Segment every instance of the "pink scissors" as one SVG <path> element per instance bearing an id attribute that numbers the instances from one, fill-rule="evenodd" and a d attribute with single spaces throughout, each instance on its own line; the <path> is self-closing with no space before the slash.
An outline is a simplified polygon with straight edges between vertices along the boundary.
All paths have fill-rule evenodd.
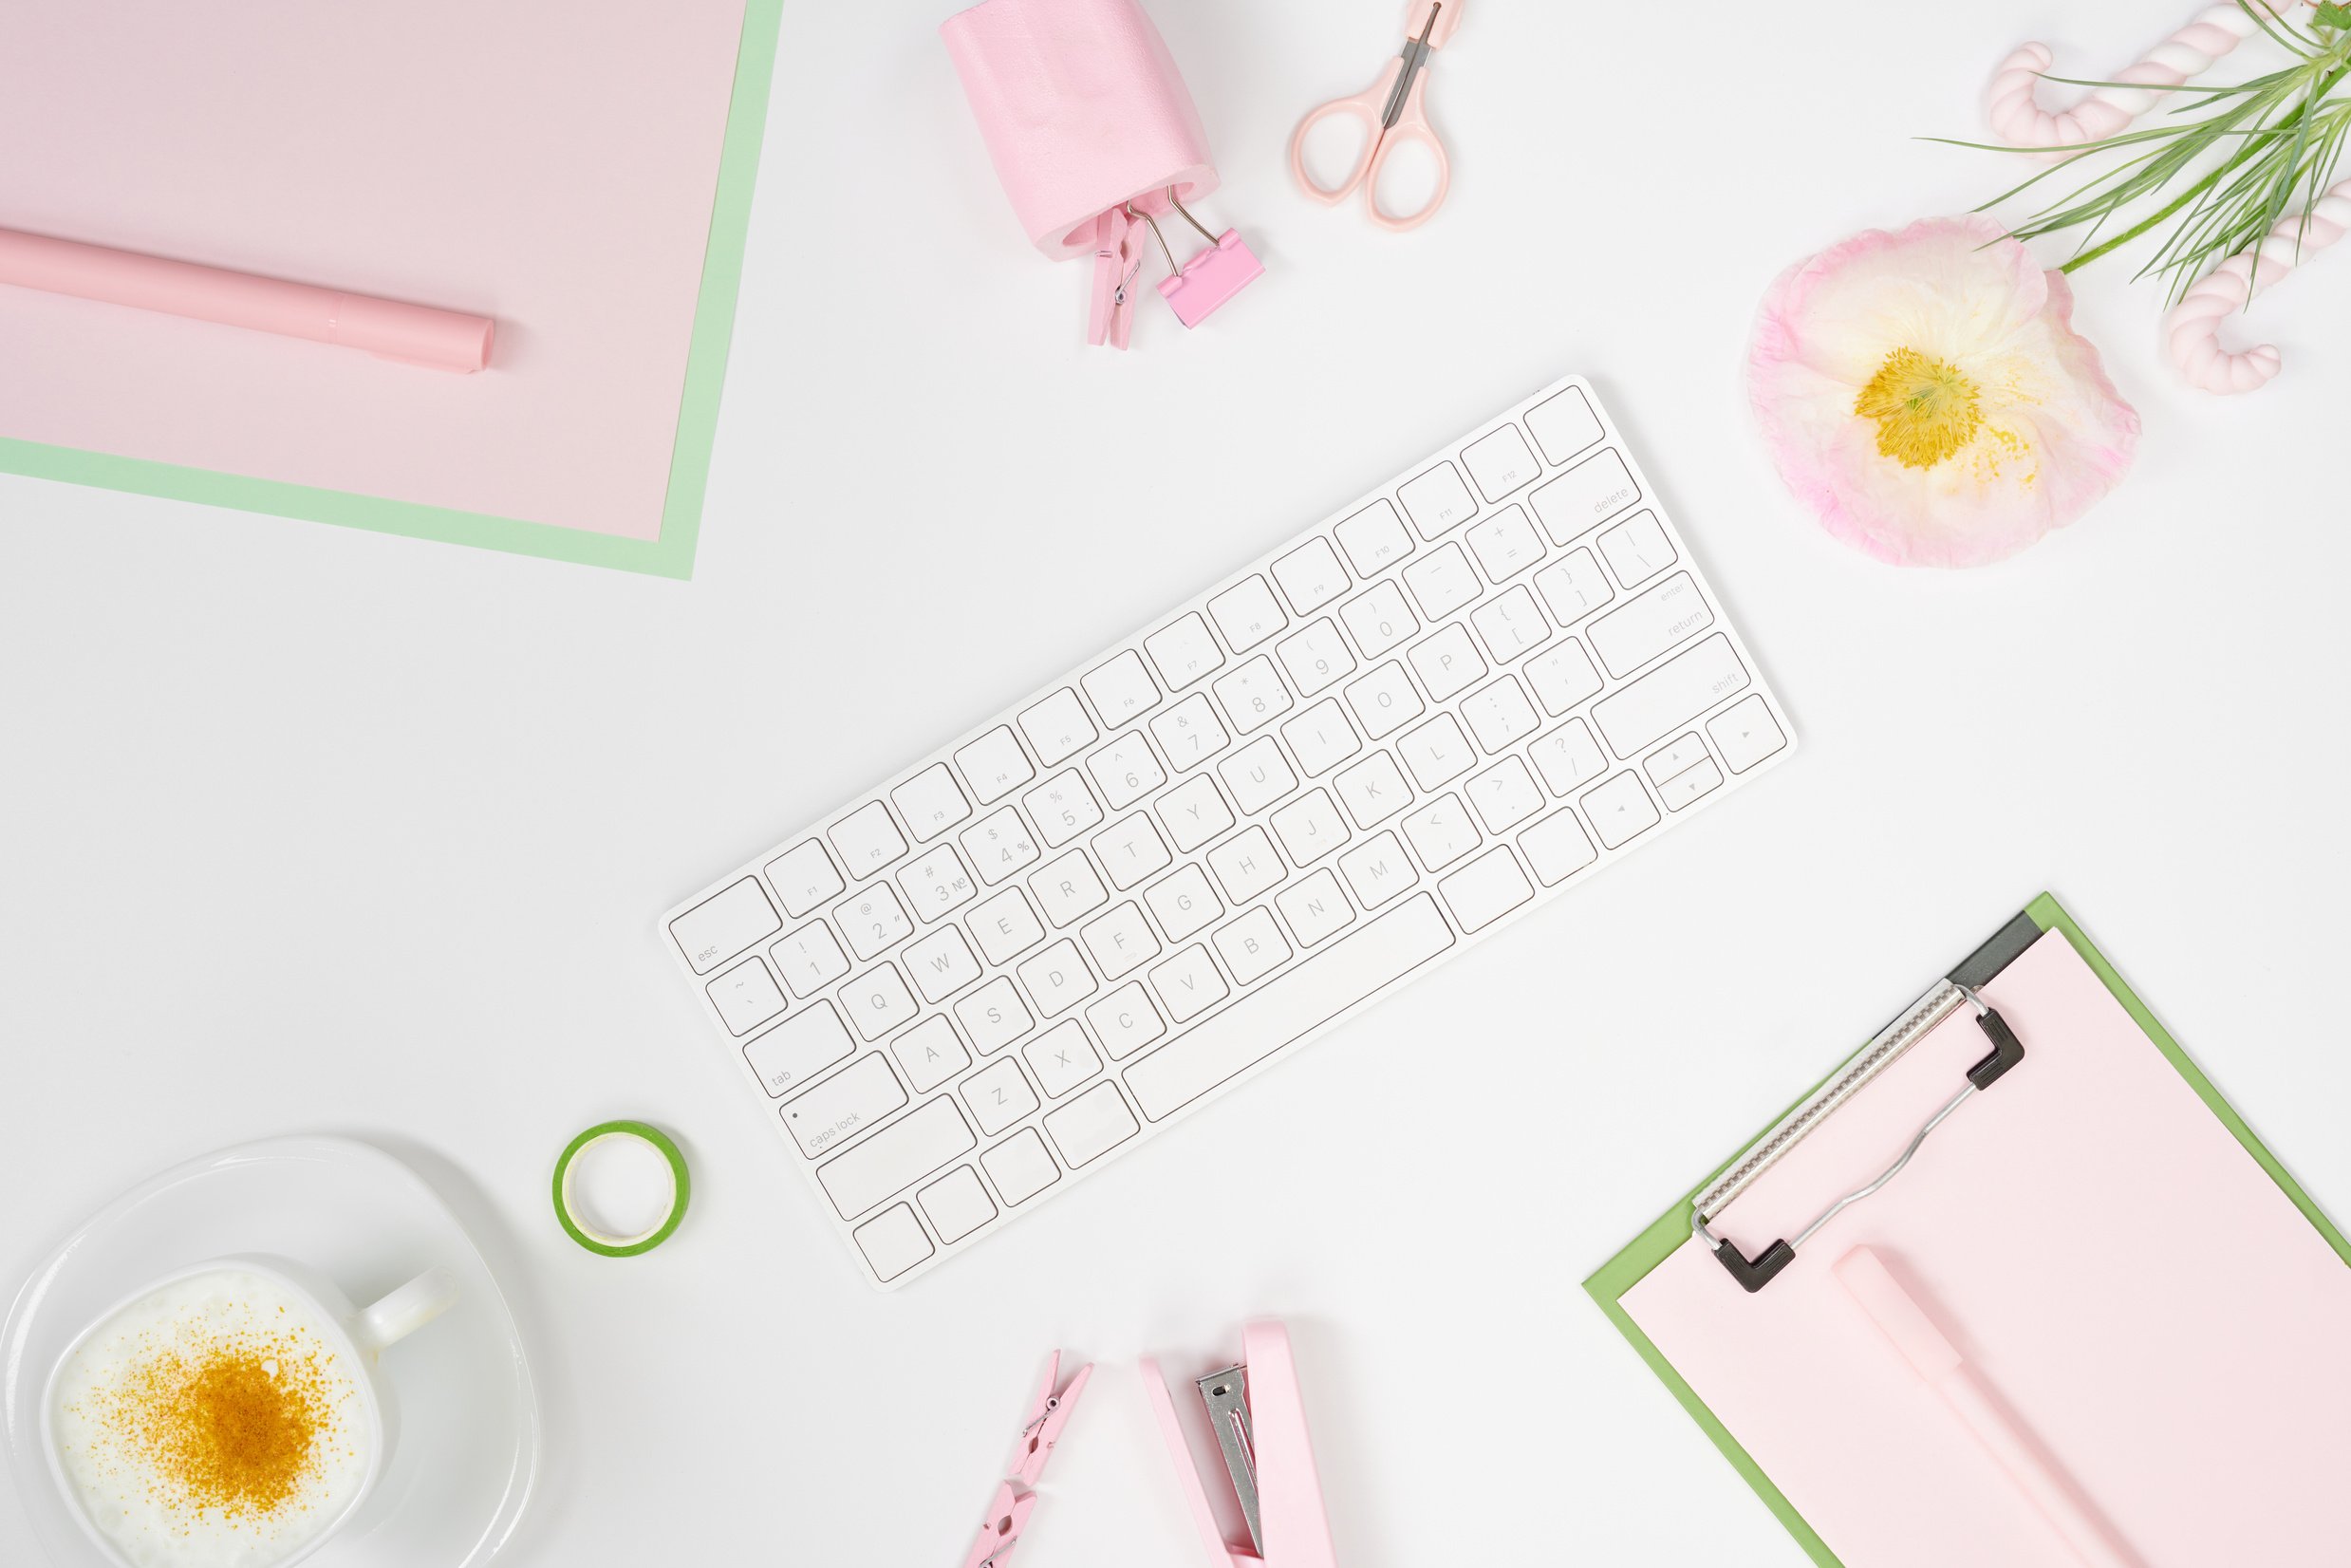
<path id="1" fill-rule="evenodd" d="M 1389 64 L 1379 80 L 1363 93 L 1328 102 L 1312 110 L 1299 124 L 1290 146 L 1293 178 L 1306 194 L 1324 204 L 1335 204 L 1362 186 L 1371 220 L 1383 229 L 1401 233 L 1424 223 L 1444 203 L 1449 183 L 1449 160 L 1425 112 L 1423 74 L 1431 53 L 1448 41 L 1459 24 L 1463 0 L 1411 0 L 1406 19 L 1406 43 L 1399 56 Z M 1377 192 L 1389 153 L 1405 141 L 1418 141 L 1435 156 L 1437 186 L 1425 204 L 1413 213 L 1399 215 L 1382 209 Z M 1361 120 L 1366 133 L 1364 150 L 1350 175 L 1336 188 L 1317 185 L 1306 168 L 1303 146 L 1314 126 L 1335 116 Z"/>

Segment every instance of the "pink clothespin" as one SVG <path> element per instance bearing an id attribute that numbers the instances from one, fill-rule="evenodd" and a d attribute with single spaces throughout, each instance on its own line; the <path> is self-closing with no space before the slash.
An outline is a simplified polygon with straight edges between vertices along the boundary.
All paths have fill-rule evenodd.
<path id="1" fill-rule="evenodd" d="M 1057 1350 L 1053 1353 L 1008 1465 L 1009 1477 L 998 1484 L 961 1568 L 1004 1568 L 1040 1498 L 1034 1490 L 1093 1370 L 1091 1363 L 1079 1369 L 1067 1386 L 1055 1392 L 1061 1357 Z"/>
<path id="2" fill-rule="evenodd" d="M 1196 327 L 1265 271 L 1262 265 L 1233 228 L 1220 235 L 1212 234 L 1176 199 L 1172 187 L 1166 192 L 1168 204 L 1208 242 L 1210 247 L 1179 265 L 1154 219 L 1147 213 L 1129 212 L 1148 224 L 1168 263 L 1171 274 L 1157 285 L 1159 292 L 1167 300 L 1181 323 L 1188 328 Z"/>
<path id="3" fill-rule="evenodd" d="M 1134 247 L 1131 223 L 1123 207 L 1106 211 L 1097 217 L 1095 262 L 1087 342 L 1092 345 L 1108 345 L 1122 351 L 1129 346 L 1132 321 L 1131 289 L 1142 261 Z"/>
<path id="4" fill-rule="evenodd" d="M 1242 1363 L 1197 1379 L 1249 1538 L 1247 1545 L 1227 1541 L 1218 1524 L 1166 1380 L 1155 1361 L 1145 1357 L 1146 1385 L 1185 1495 L 1214 1568 L 1335 1568 L 1335 1557 L 1287 1330 L 1270 1318 L 1244 1325 Z"/>

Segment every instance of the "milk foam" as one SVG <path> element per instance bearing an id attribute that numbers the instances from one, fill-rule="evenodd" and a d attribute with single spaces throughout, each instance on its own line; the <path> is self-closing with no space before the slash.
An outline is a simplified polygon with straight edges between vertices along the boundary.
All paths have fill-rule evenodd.
<path id="1" fill-rule="evenodd" d="M 53 1391 L 52 1434 L 64 1474 L 88 1518 L 121 1556 L 139 1568 L 267 1568 L 286 1560 L 331 1528 L 366 1483 L 373 1434 L 357 1370 L 321 1329 L 312 1303 L 271 1277 L 225 1267 L 172 1282 L 118 1313 L 86 1339 L 60 1372 Z M 266 1512 L 230 1513 L 201 1502 L 159 1464 L 123 1411 L 125 1391 L 160 1359 L 176 1355 L 184 1363 L 265 1341 L 286 1347 L 322 1375 L 308 1463 L 290 1495 Z"/>

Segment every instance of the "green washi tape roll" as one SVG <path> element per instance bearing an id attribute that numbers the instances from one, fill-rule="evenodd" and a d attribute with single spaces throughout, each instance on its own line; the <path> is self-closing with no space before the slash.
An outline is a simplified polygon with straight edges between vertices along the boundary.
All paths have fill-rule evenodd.
<path id="1" fill-rule="evenodd" d="M 592 1127 L 578 1134 L 561 1153 L 552 1175 L 552 1200 L 560 1224 L 569 1237 L 587 1250 L 606 1257 L 629 1257 L 645 1253 L 664 1241 L 678 1227 L 689 1204 L 690 1179 L 685 1160 L 677 1146 L 664 1132 L 645 1122 L 619 1119 Z M 671 1203 L 665 1215 L 652 1228 L 634 1236 L 611 1236 L 580 1222 L 571 1204 L 570 1177 L 574 1160 L 593 1145 L 614 1138 L 635 1139 L 655 1148 L 667 1163 L 673 1181 Z"/>

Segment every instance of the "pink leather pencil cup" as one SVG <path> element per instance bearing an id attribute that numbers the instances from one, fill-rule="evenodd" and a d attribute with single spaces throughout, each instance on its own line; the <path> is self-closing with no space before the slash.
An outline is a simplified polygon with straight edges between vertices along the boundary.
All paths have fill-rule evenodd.
<path id="1" fill-rule="evenodd" d="M 0 283 L 361 349 L 385 359 L 459 373 L 478 371 L 488 364 L 495 324 L 487 318 L 60 239 L 0 229 Z"/>

